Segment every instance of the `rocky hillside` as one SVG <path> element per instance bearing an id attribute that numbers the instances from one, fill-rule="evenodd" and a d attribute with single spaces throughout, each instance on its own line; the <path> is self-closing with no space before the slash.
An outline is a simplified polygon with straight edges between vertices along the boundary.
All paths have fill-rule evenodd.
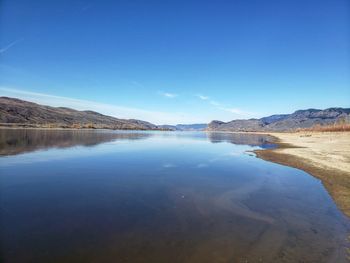
<path id="1" fill-rule="evenodd" d="M 209 124 L 207 130 L 214 131 L 290 131 L 299 129 L 308 128 L 318 125 L 328 125 L 343 122 L 350 122 L 350 108 L 330 108 L 323 110 L 315 109 L 299 110 L 291 114 L 273 115 L 259 119 L 239 120 L 234 120 L 229 122 L 213 121 Z"/>
<path id="2" fill-rule="evenodd" d="M 5 126 L 35 127 L 58 128 L 100 128 L 111 129 L 134 130 L 155 130 L 162 129 L 157 126 L 148 122 L 130 119 L 126 120 L 104 115 L 93 111 L 80 111 L 68 108 L 60 107 L 53 107 L 41 105 L 34 103 L 13 98 L 4 97 L 0 97 L 0 125 Z"/>

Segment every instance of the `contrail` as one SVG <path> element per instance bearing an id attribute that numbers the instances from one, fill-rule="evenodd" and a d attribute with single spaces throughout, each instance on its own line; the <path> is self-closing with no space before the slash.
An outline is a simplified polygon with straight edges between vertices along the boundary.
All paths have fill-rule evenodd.
<path id="1" fill-rule="evenodd" d="M 0 54 L 3 54 L 4 53 L 11 48 L 20 42 L 24 40 L 23 38 L 19 39 L 18 39 L 12 42 L 6 46 L 0 49 Z"/>

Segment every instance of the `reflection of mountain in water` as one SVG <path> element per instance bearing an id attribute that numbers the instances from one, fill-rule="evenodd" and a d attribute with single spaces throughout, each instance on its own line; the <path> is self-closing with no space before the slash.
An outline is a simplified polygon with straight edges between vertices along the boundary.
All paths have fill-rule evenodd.
<path id="1" fill-rule="evenodd" d="M 212 133 L 207 133 L 207 137 L 212 143 L 227 142 L 234 144 L 245 145 L 255 146 L 259 146 L 263 148 L 270 148 L 274 147 L 274 141 L 275 141 L 274 137 L 268 135 L 260 134 L 251 134 L 229 133 L 220 133 L 210 132 Z"/>
<path id="2" fill-rule="evenodd" d="M 76 146 L 80 145 L 83 146 L 91 146 L 110 141 L 117 140 L 131 140 L 144 139 L 153 135 L 149 133 L 131 132 L 96 131 L 92 130 L 47 130 L 25 129 L 2 129 L 0 132 L 0 155 L 14 155 L 16 154 L 54 147 L 61 148 Z"/>
<path id="3" fill-rule="evenodd" d="M 268 135 L 254 134 L 249 134 L 219 133 L 215 132 L 207 133 L 177 133 L 173 132 L 169 133 L 164 132 L 156 134 L 152 133 L 132 131 L 122 132 L 124 131 L 90 130 L 54 130 L 24 129 L 0 129 L 0 156 L 20 154 L 20 153 L 29 152 L 41 149 L 46 149 L 54 147 L 61 148 L 77 146 L 93 146 L 98 144 L 115 140 L 131 140 L 144 139 L 152 136 L 156 136 L 161 138 L 174 137 L 188 137 L 200 139 L 208 139 L 211 143 L 227 142 L 237 144 L 255 146 L 259 146 L 263 148 L 268 148 L 273 147 L 274 138 Z"/>

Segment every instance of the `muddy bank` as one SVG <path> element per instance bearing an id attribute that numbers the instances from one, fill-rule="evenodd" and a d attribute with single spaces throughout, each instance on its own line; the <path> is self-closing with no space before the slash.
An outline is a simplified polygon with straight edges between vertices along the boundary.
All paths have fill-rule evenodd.
<path id="1" fill-rule="evenodd" d="M 276 143 L 279 147 L 275 149 L 257 150 L 255 152 L 259 158 L 281 164 L 297 168 L 305 171 L 315 177 L 320 179 L 332 197 L 339 208 L 350 218 L 350 132 L 319 133 L 304 132 L 302 133 L 276 133 L 270 134 L 277 138 Z"/>

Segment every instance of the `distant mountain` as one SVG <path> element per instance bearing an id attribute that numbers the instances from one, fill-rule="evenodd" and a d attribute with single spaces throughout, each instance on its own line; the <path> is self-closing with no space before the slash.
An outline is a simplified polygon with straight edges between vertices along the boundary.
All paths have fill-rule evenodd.
<path id="1" fill-rule="evenodd" d="M 274 115 L 258 119 L 238 120 L 234 120 L 229 122 L 213 121 L 209 124 L 207 130 L 212 131 L 291 131 L 300 128 L 309 128 L 318 125 L 327 125 L 336 123 L 342 121 L 350 121 L 350 108 L 330 108 L 323 110 L 315 109 L 299 110 L 291 114 L 286 114 Z"/>
<path id="2" fill-rule="evenodd" d="M 175 125 L 160 125 L 159 127 L 170 130 L 177 131 L 203 131 L 207 128 L 208 124 L 179 124 Z"/>
<path id="3" fill-rule="evenodd" d="M 49 128 L 98 128 L 128 130 L 166 130 L 189 131 L 199 131 L 203 130 L 214 131 L 288 131 L 295 130 L 299 128 L 309 128 L 316 125 L 324 125 L 333 124 L 344 120 L 350 123 L 350 108 L 331 108 L 323 110 L 315 109 L 299 110 L 291 114 L 282 114 L 265 117 L 259 119 L 235 120 L 228 122 L 224 122 L 215 120 L 208 124 L 191 124 L 163 125 L 157 126 L 151 123 L 144 121 L 132 119 L 121 119 L 105 115 L 92 111 L 80 111 L 68 108 L 46 106 L 18 99 L 5 97 L 0 97 L 0 126 L 34 127 Z"/>
<path id="4" fill-rule="evenodd" d="M 290 115 L 286 114 L 275 114 L 277 115 L 273 115 L 266 117 L 261 118 L 261 120 L 264 122 L 262 123 L 268 124 L 276 122 L 284 119 L 288 117 Z"/>
<path id="5" fill-rule="evenodd" d="M 108 116 L 92 111 L 80 111 L 68 108 L 60 107 L 53 107 L 41 105 L 34 103 L 18 99 L 5 97 L 0 97 L 0 125 L 5 126 L 37 127 L 45 127 L 50 128 L 54 127 L 63 128 L 101 128 L 110 129 L 133 130 L 155 130 L 164 129 L 145 121 L 130 119 L 119 119 L 114 117 Z"/>
<path id="6" fill-rule="evenodd" d="M 179 124 L 177 125 L 176 126 L 177 130 L 186 131 L 202 131 L 206 129 L 208 124 Z"/>

